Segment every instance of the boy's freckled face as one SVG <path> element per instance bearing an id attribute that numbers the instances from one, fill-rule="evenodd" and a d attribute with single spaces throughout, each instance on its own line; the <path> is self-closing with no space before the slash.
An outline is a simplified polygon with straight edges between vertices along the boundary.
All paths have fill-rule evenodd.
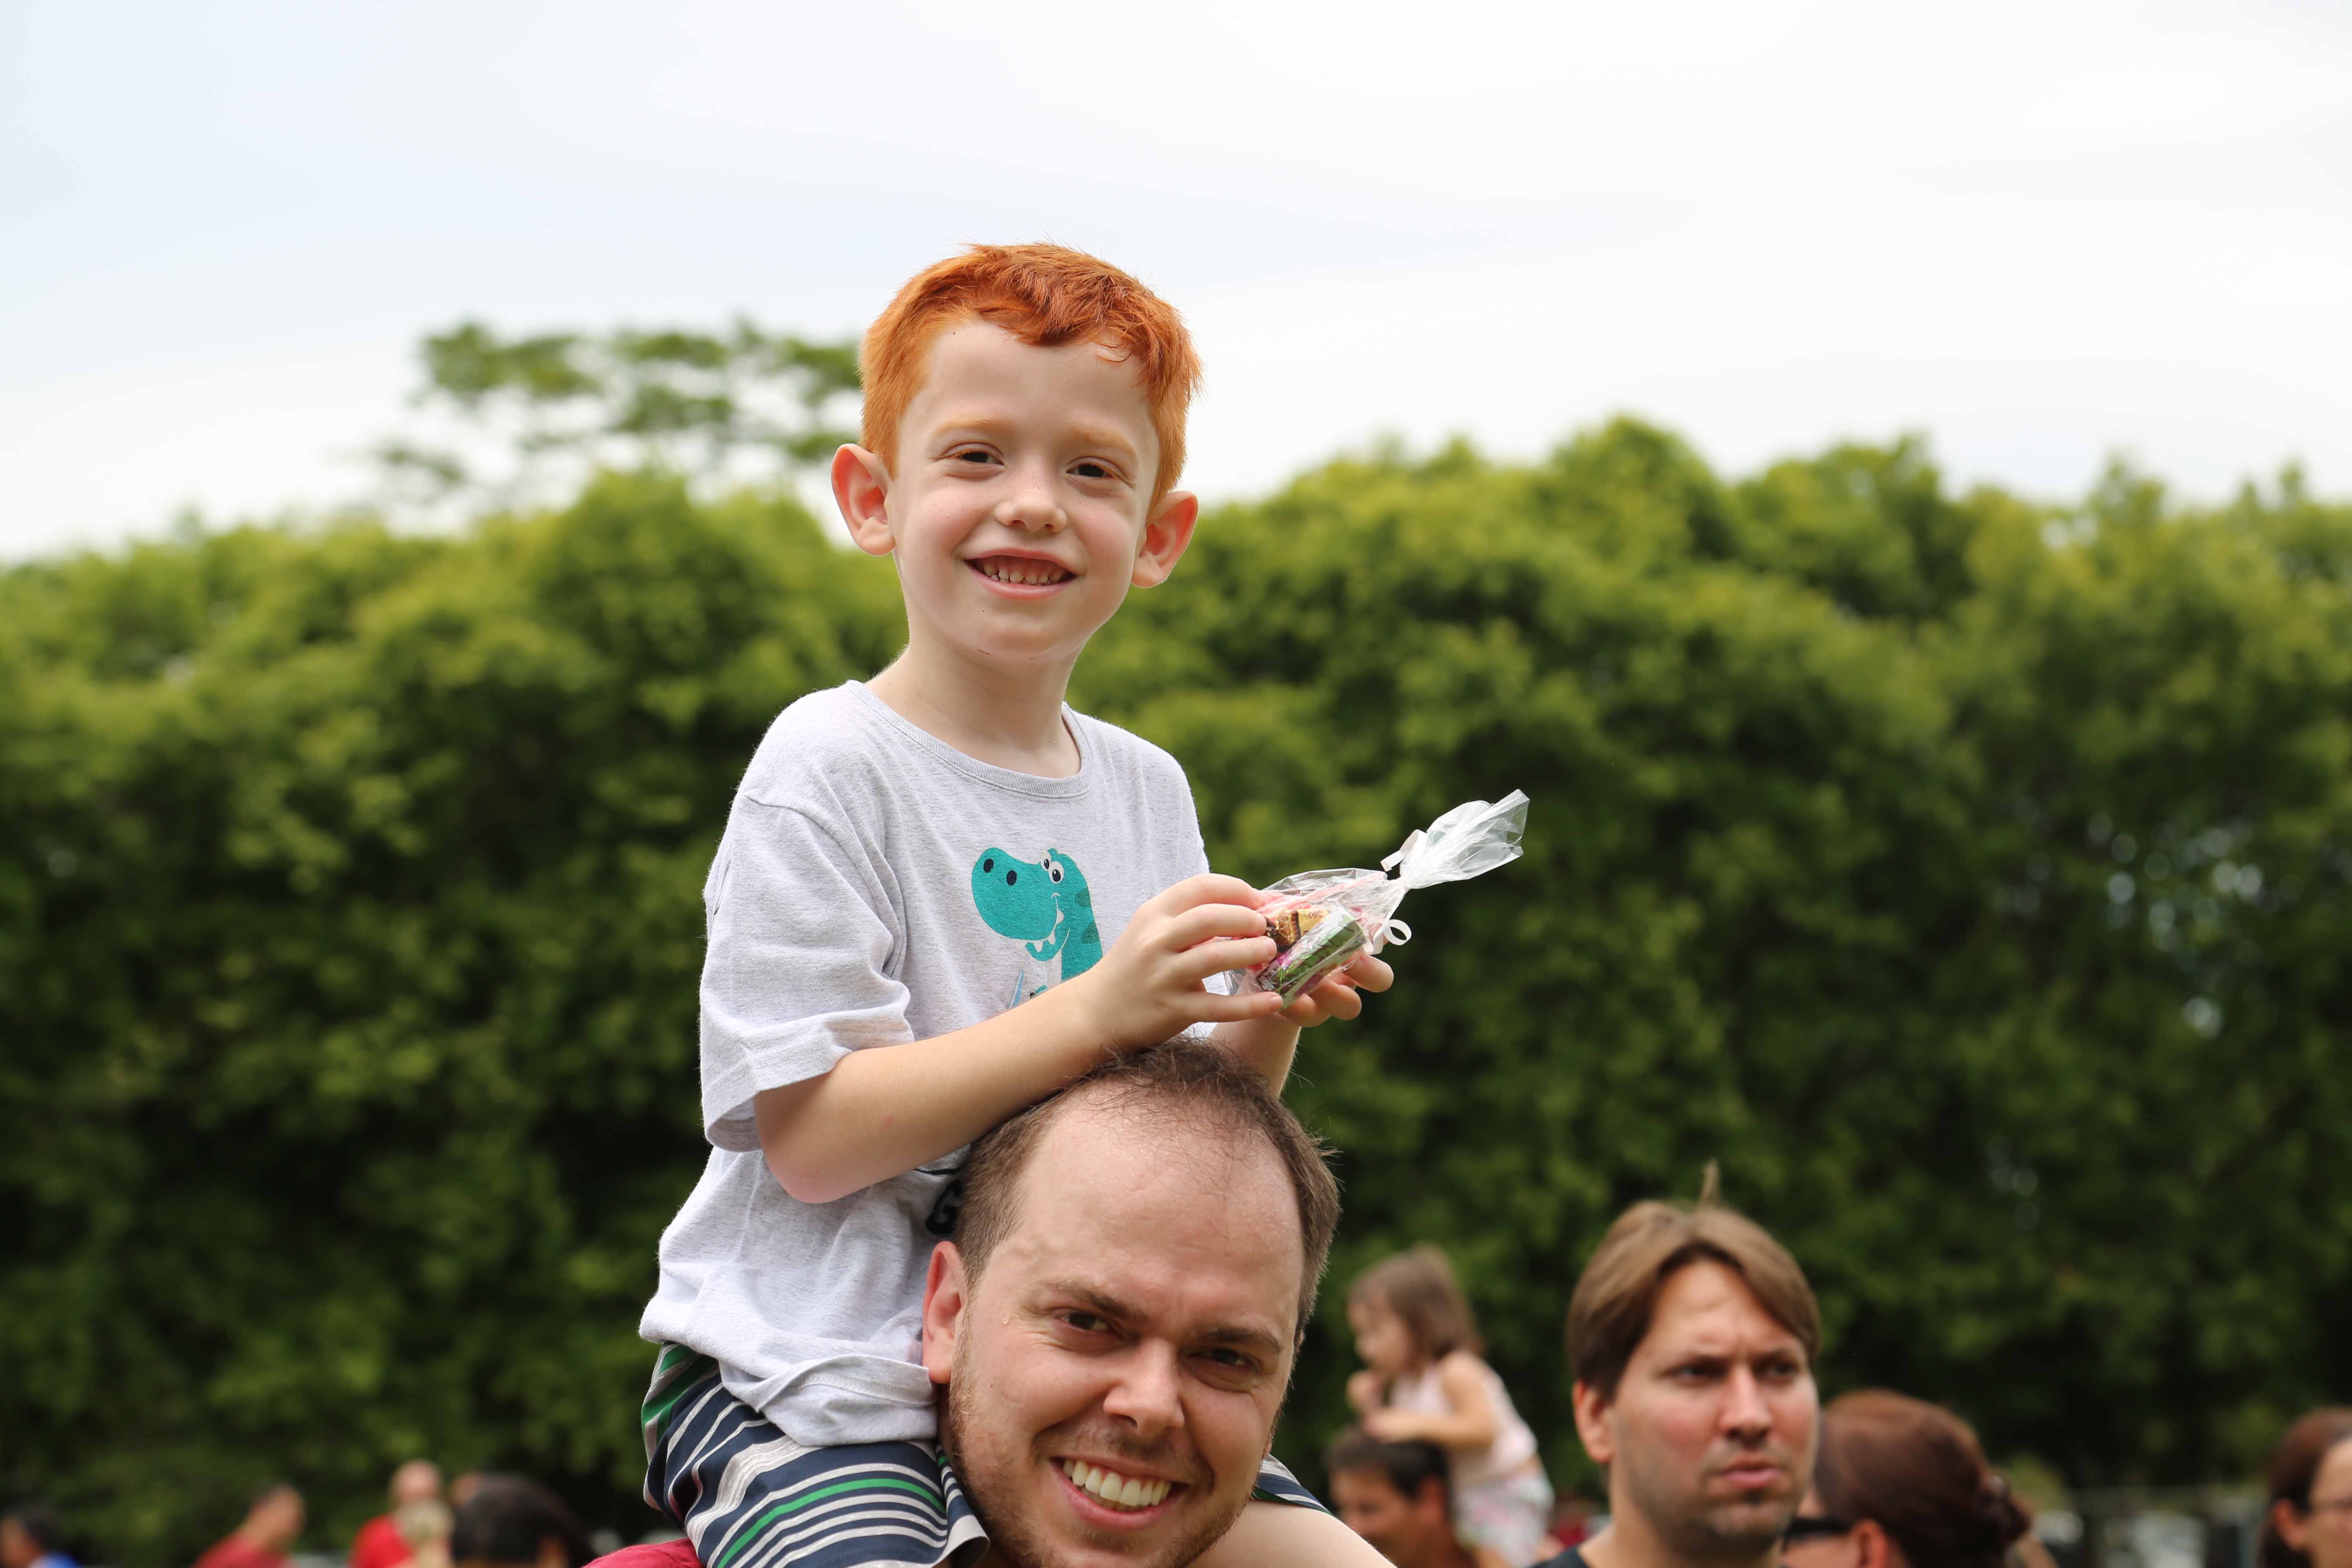
<path id="1" fill-rule="evenodd" d="M 890 538 L 915 639 L 941 641 L 966 656 L 1013 665 L 1074 660 L 1087 638 L 1115 614 L 1130 584 L 1158 581 L 1165 570 L 1141 551 L 1160 451 L 1146 395 L 1134 365 L 1096 343 L 1033 347 L 995 325 L 975 320 L 944 329 L 930 346 L 926 381 L 907 407 L 892 458 L 887 506 Z"/>

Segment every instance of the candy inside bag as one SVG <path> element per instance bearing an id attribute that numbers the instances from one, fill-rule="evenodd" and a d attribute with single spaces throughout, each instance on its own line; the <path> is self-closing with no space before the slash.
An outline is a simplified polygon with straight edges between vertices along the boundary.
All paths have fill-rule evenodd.
<path id="1" fill-rule="evenodd" d="M 1412 930 L 1393 914 L 1411 889 L 1472 878 L 1518 858 L 1528 797 L 1516 790 L 1497 803 L 1470 802 L 1448 811 L 1424 830 L 1417 830 L 1375 870 L 1357 868 L 1318 870 L 1290 876 L 1266 889 L 1267 900 L 1259 908 L 1279 949 L 1274 959 L 1244 973 L 1239 990 L 1270 990 L 1288 1005 L 1357 955 L 1410 941 Z"/>

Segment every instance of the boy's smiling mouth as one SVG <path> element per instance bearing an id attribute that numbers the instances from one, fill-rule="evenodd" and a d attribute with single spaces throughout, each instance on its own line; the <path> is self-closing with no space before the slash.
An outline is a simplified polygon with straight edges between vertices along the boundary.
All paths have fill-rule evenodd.
<path id="1" fill-rule="evenodd" d="M 1042 586 L 1056 584 L 1070 579 L 1076 574 L 1055 562 L 1032 557 L 1007 555 L 989 555 L 973 559 L 967 563 L 972 570 L 992 582 L 1008 585 Z"/>

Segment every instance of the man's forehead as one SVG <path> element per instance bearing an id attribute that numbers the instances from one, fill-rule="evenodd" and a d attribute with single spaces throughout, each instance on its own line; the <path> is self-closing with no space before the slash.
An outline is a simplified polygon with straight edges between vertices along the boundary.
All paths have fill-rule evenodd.
<path id="1" fill-rule="evenodd" d="M 1358 1500 L 1368 1501 L 1381 1496 L 1402 1500 L 1404 1495 L 1386 1470 L 1375 1466 L 1335 1469 L 1330 1472 L 1330 1480 L 1334 1492 L 1349 1492 Z"/>
<path id="2" fill-rule="evenodd" d="M 1023 1273 L 1087 1287 L 1155 1310 L 1230 1317 L 1238 1311 L 1280 1325 L 1286 1336 L 1296 1317 L 1305 1260 L 1297 1201 L 1278 1159 L 1262 1139 L 1119 1108 L 1082 1103 L 1066 1108 L 1045 1131 L 1020 1179 L 1009 1230 L 998 1247 L 999 1257 Z"/>
<path id="3" fill-rule="evenodd" d="M 1770 1313 L 1742 1274 L 1715 1260 L 1703 1258 L 1684 1266 L 1662 1282 L 1654 1300 L 1649 1330 L 1635 1352 L 1635 1360 L 1645 1362 L 1684 1354 L 1802 1353 L 1801 1340 Z"/>

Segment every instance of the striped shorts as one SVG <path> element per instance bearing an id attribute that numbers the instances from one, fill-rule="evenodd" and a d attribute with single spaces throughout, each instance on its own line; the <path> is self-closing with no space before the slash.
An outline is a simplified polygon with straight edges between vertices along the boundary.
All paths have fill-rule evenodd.
<path id="1" fill-rule="evenodd" d="M 685 1531 L 704 1568 L 866 1568 L 869 1565 L 939 1568 L 986 1536 L 952 1469 L 932 1442 L 899 1441 L 827 1448 L 800 1445 L 724 1390 L 715 1361 L 675 1345 L 662 1347 L 641 1416 L 648 1459 L 645 1500 Z M 1320 1503 L 1270 1454 L 1261 1464 L 1255 1498 L 1320 1509 Z"/>

